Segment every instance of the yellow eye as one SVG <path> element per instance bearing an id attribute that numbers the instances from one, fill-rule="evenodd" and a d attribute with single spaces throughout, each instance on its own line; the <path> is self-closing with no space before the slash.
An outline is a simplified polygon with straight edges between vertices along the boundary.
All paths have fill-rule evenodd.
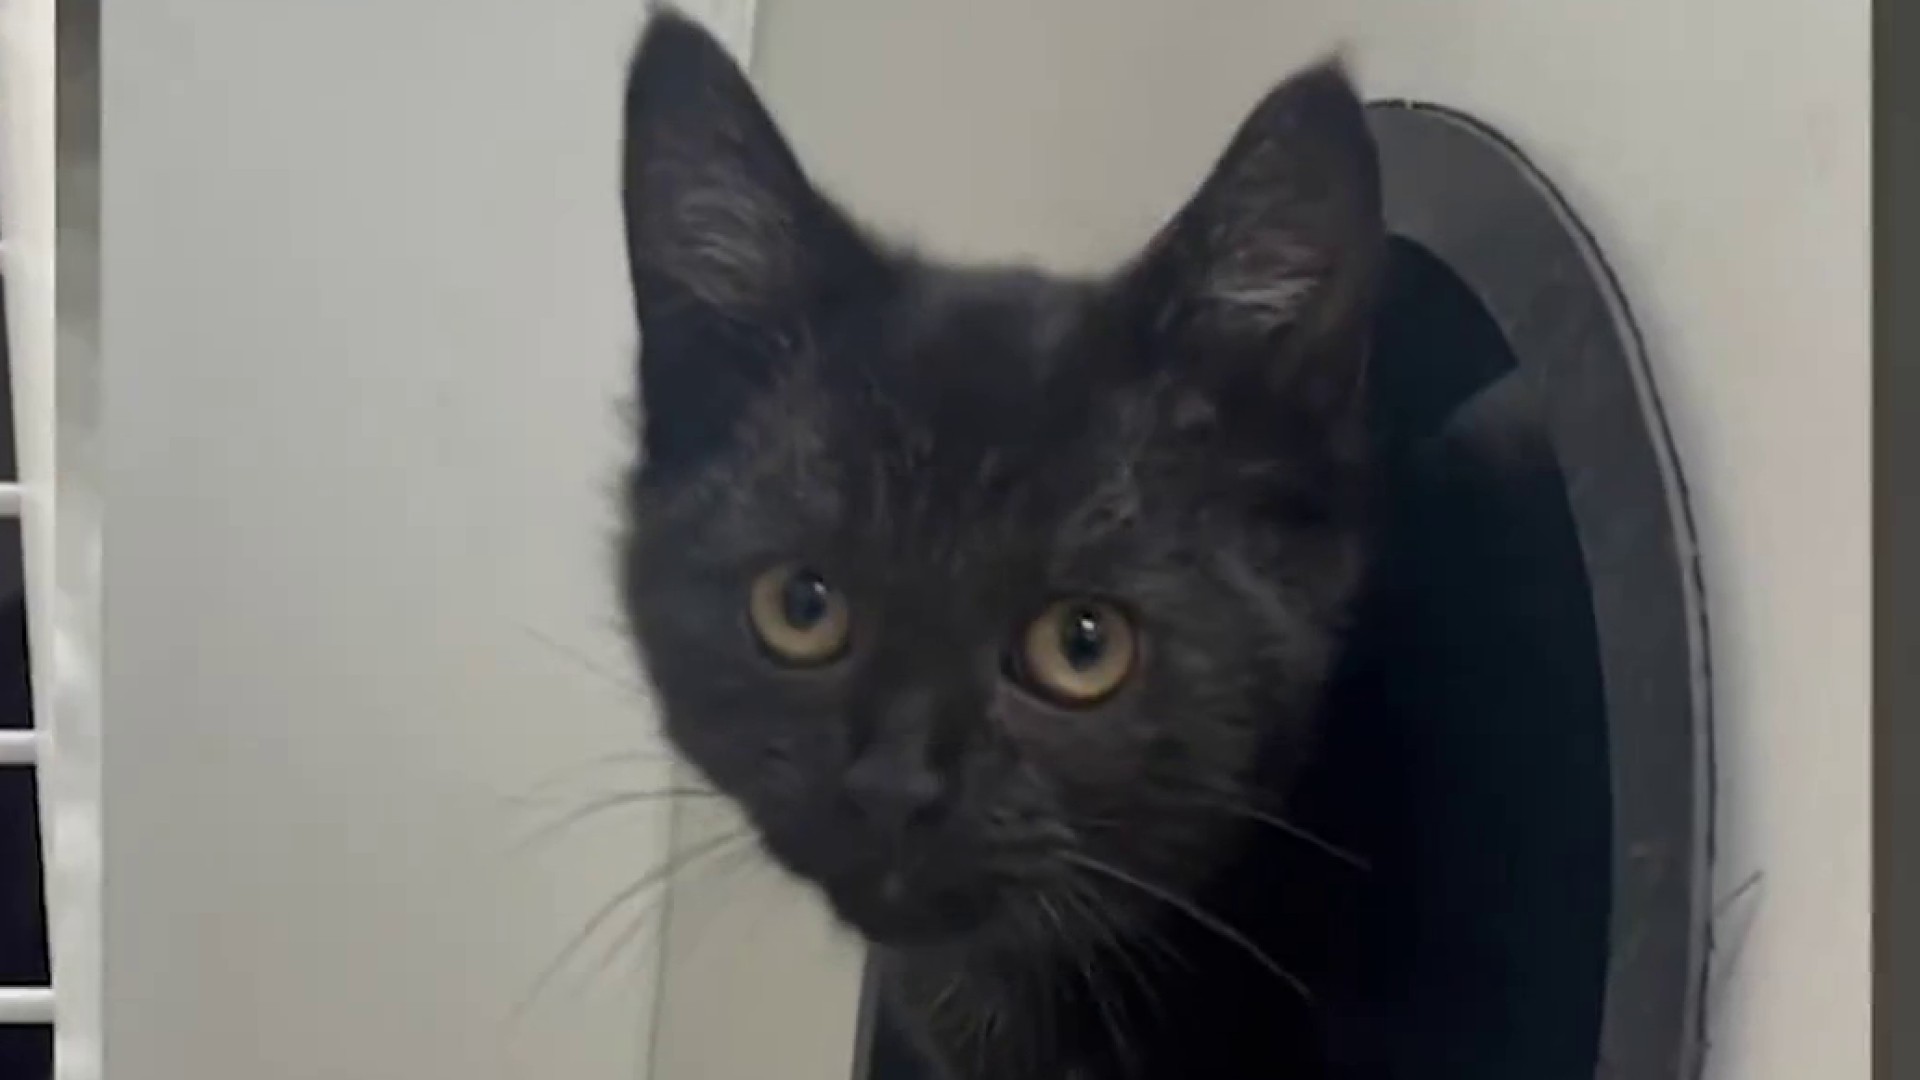
<path id="1" fill-rule="evenodd" d="M 819 574 L 803 567 L 788 565 L 765 571 L 752 583 L 749 600 L 749 614 L 753 629 L 766 649 L 778 660 L 796 666 L 818 666 L 837 659 L 849 641 L 851 617 L 846 600 Z"/>
<path id="2" fill-rule="evenodd" d="M 1130 619 L 1116 606 L 1102 601 L 1078 598 L 1054 602 L 1027 627 L 1021 642 L 1016 671 L 1032 689 L 1063 706 L 1084 707 L 1099 703 L 1118 689 L 1134 670 L 1138 656 L 1138 639 Z"/>

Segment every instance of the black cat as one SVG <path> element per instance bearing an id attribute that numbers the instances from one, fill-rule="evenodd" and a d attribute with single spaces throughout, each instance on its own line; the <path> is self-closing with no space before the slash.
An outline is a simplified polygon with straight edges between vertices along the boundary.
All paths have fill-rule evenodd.
<path id="1" fill-rule="evenodd" d="M 951 1076 L 971 1080 L 1331 1076 L 1336 1014 L 1360 962 L 1352 928 L 1363 870 L 1316 825 L 1313 778 L 1340 706 L 1329 698 L 1367 578 L 1375 502 L 1363 393 L 1370 321 L 1385 259 L 1376 158 L 1359 99 L 1336 63 L 1287 80 L 1254 109 L 1196 195 L 1132 262 L 1098 281 L 942 265 L 876 240 L 812 186 L 739 70 L 701 29 L 665 11 L 654 16 L 633 62 L 626 104 L 624 208 L 641 343 L 642 453 L 632 476 L 623 586 L 633 633 L 675 745 L 750 817 L 771 857 L 819 889 L 841 918 L 875 944 L 892 1014 Z"/>

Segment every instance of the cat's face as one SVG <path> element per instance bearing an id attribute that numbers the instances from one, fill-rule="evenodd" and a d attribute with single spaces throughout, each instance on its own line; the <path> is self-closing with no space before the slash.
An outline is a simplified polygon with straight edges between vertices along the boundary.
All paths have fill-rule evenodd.
<path id="1" fill-rule="evenodd" d="M 627 104 L 625 210 L 642 340 L 643 455 L 633 477 L 624 587 L 632 628 L 676 746 L 746 812 L 779 862 L 819 886 L 843 918 L 875 940 L 903 944 L 1091 931 L 1087 910 L 1118 921 L 1159 893 L 1188 890 L 1221 859 L 1254 799 L 1242 786 L 1258 760 L 1270 782 L 1309 752 L 1315 707 L 1360 570 L 1365 498 L 1358 404 L 1367 312 L 1381 247 L 1375 163 L 1358 101 L 1336 68 L 1319 68 L 1284 85 L 1257 109 L 1197 196 L 1132 264 L 1101 282 L 942 267 L 875 245 L 811 186 L 740 74 L 706 35 L 666 14 L 657 17 L 635 61 Z"/>

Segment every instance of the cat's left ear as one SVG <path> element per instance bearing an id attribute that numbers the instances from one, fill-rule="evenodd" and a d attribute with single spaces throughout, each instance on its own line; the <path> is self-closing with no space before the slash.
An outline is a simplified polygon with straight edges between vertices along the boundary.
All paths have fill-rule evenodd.
<path id="1" fill-rule="evenodd" d="M 1155 360 L 1223 388 L 1228 384 L 1305 397 L 1295 403 L 1309 410 L 1345 404 L 1362 374 L 1372 304 L 1385 255 L 1377 154 L 1360 100 L 1340 61 L 1328 59 L 1279 85 L 1249 115 L 1200 189 L 1122 279 L 1127 303 L 1142 319 Z"/>

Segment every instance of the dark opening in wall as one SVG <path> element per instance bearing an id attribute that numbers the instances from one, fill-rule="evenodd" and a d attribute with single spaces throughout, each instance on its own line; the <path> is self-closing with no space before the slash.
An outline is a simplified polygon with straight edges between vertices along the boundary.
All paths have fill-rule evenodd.
<path id="1" fill-rule="evenodd" d="M 1710 739 L 1703 611 L 1683 490 L 1637 335 L 1612 277 L 1584 230 L 1538 173 L 1494 132 L 1448 110 L 1398 103 L 1373 107 L 1394 251 L 1370 375 L 1376 423 L 1396 496 L 1380 596 L 1356 642 L 1356 683 L 1364 687 L 1366 722 L 1333 735 L 1328 754 L 1350 754 L 1381 789 L 1367 800 L 1386 809 L 1376 858 L 1383 912 L 1380 1022 L 1367 1075 L 1407 1080 L 1532 1080 L 1597 1076 L 1687 1080 L 1698 1074 L 1706 928 Z M 928 1076 L 869 994 L 866 1078 L 900 1080 Z"/>
<path id="2" fill-rule="evenodd" d="M 1381 569 L 1385 598 L 1374 610 L 1364 671 L 1375 706 L 1364 730 L 1349 734 L 1397 757 L 1369 774 L 1400 789 L 1377 795 L 1400 810 L 1380 859 L 1390 877 L 1379 886 L 1401 893 L 1385 932 L 1399 935 L 1400 961 L 1387 963 L 1383 982 L 1405 985 L 1407 997 L 1391 1014 L 1396 1075 L 1423 1080 L 1495 1080 L 1588 1075 L 1595 1063 L 1607 961 L 1611 799 L 1605 705 L 1589 583 L 1561 472 L 1539 431 L 1512 348 L 1476 294 L 1436 256 L 1410 241 L 1395 239 L 1393 276 L 1372 370 L 1385 440 L 1394 450 L 1396 525 Z"/>

